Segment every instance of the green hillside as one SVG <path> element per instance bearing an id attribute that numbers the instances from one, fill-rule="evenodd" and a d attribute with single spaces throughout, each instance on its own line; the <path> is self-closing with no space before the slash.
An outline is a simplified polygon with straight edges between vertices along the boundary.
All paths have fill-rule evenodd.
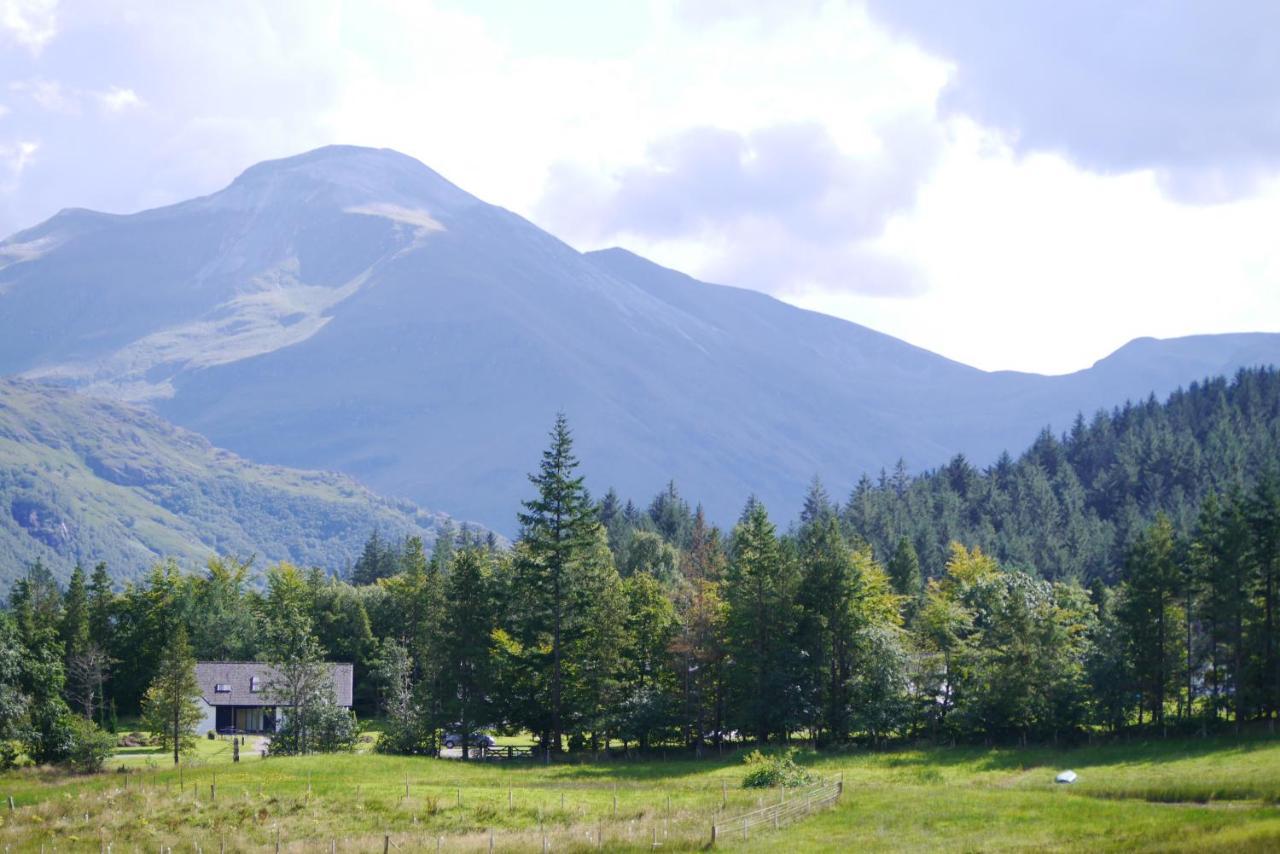
<path id="1" fill-rule="evenodd" d="M 41 385 L 9 379 L 0 380 L 0 583 L 6 588 L 26 564 L 38 558 L 64 578 L 76 562 L 107 561 L 116 579 L 134 578 L 162 556 L 200 564 L 213 552 L 258 556 L 260 562 L 288 559 L 301 564 L 340 568 L 352 563 L 369 531 L 377 527 L 386 536 L 420 535 L 429 546 L 448 517 L 376 495 L 344 475 L 253 464 L 146 411 Z"/>

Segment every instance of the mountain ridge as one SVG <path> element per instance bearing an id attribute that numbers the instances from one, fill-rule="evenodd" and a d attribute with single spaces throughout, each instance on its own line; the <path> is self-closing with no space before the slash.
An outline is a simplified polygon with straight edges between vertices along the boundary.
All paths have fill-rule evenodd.
<path id="1" fill-rule="evenodd" d="M 1118 351 L 1087 370 L 1061 376 L 981 371 L 855 323 L 791 306 L 763 293 L 701 282 L 622 250 L 582 253 L 510 211 L 477 199 L 409 156 L 382 149 L 329 147 L 252 166 L 220 192 L 134 215 L 115 215 L 75 229 L 43 223 L 0 244 L 9 262 L 0 268 L 0 373 L 21 373 L 115 398 L 146 402 L 163 416 L 253 460 L 347 472 L 379 491 L 482 521 L 508 533 L 555 411 L 569 414 L 592 488 L 650 495 L 671 477 L 705 502 L 712 519 L 728 523 L 749 494 L 790 515 L 814 473 L 838 489 L 901 458 L 920 471 L 963 451 L 979 464 L 1028 443 L 1047 423 L 1064 430 L 1075 417 L 1261 361 L 1280 363 L 1280 335 L 1264 335 L 1246 348 L 1230 337 Z M 61 243 L 22 248 L 62 228 Z"/>

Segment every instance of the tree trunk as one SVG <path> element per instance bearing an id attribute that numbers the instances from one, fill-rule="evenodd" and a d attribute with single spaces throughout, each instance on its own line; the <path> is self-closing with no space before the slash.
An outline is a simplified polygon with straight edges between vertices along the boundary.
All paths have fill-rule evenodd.
<path id="1" fill-rule="evenodd" d="M 180 703 L 175 695 L 173 709 L 173 757 L 175 765 L 179 764 L 179 753 Z"/>

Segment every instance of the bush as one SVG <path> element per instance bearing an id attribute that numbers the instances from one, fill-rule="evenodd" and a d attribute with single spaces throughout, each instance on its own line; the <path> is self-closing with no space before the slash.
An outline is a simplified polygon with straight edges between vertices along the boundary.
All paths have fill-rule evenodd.
<path id="1" fill-rule="evenodd" d="M 26 753 L 36 764 L 63 762 L 69 759 L 75 746 L 75 721 L 79 720 L 59 697 L 35 706 L 32 711 L 29 724 L 23 733 L 23 740 Z"/>
<path id="2" fill-rule="evenodd" d="M 348 709 L 334 704 L 321 704 L 313 718 L 311 741 L 313 750 L 317 752 L 349 752 L 355 749 L 360 734 L 355 713 Z"/>
<path id="3" fill-rule="evenodd" d="M 18 766 L 19 761 L 23 754 L 23 746 L 20 741 L 13 739 L 0 740 L 0 770 L 7 770 Z"/>
<path id="4" fill-rule="evenodd" d="M 797 787 L 811 782 L 812 778 L 808 771 L 796 764 L 794 760 L 795 750 L 791 748 L 782 754 L 765 754 L 758 750 L 754 750 L 744 758 L 747 770 L 742 783 L 743 788 Z"/>
<path id="5" fill-rule="evenodd" d="M 355 713 L 331 702 L 321 702 L 300 713 L 293 709 L 288 710 L 282 723 L 271 739 L 268 749 L 271 756 L 313 753 L 340 752 L 350 752 L 355 748 L 359 735 Z"/>
<path id="6" fill-rule="evenodd" d="M 211 740 L 216 740 L 217 736 L 214 730 L 208 730 L 207 733 L 207 739 L 213 741 Z"/>
<path id="7" fill-rule="evenodd" d="M 72 742 L 71 749 L 66 761 L 75 770 L 85 773 L 93 773 L 101 770 L 115 747 L 115 737 L 110 733 L 103 730 L 91 721 L 75 716 L 69 721 L 69 727 L 72 733 Z"/>

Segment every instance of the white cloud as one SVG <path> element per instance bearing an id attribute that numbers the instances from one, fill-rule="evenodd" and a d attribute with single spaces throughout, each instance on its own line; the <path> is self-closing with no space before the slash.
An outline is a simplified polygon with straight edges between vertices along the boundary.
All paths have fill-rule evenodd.
<path id="1" fill-rule="evenodd" d="M 547 194 L 539 204 L 539 218 L 557 231 L 597 245 L 638 240 L 649 243 L 694 241 L 717 252 L 701 266 L 712 276 L 769 292 L 816 286 L 884 295 L 907 295 L 918 291 L 921 283 L 906 266 L 867 250 L 866 241 L 879 235 L 892 216 L 910 208 L 937 155 L 941 138 L 934 125 L 927 122 L 898 123 L 875 129 L 881 140 L 877 151 L 854 155 L 839 149 L 822 124 L 812 121 L 763 128 L 744 135 L 713 128 L 696 128 L 654 143 L 643 163 L 623 167 L 605 179 L 596 179 L 566 165 L 553 172 Z"/>
<path id="2" fill-rule="evenodd" d="M 1273 183 L 1254 199 L 1209 207 L 1177 205 L 1167 199 L 1153 170 L 1115 177 L 1092 174 L 1059 155 L 1018 156 L 1003 137 L 965 120 L 953 125 L 951 143 L 934 177 L 924 186 L 914 212 L 893 222 L 876 245 L 894 257 L 914 259 L 931 285 L 927 296 L 917 301 L 874 300 L 824 289 L 799 290 L 786 296 L 795 303 L 862 322 L 978 367 L 1059 373 L 1080 369 L 1139 335 L 1167 337 L 1209 332 L 1280 331 L 1280 249 L 1271 224 L 1280 220 L 1280 187 Z"/>
<path id="3" fill-rule="evenodd" d="M 86 91 L 66 85 L 59 81 L 41 78 L 33 78 L 9 83 L 10 91 L 27 96 L 32 102 L 45 111 L 69 115 L 77 115 L 81 112 L 83 101 L 96 101 L 103 111 L 110 114 L 119 113 L 144 106 L 144 102 L 133 89 L 113 85 L 101 91 Z"/>
<path id="4" fill-rule="evenodd" d="M 116 113 L 141 107 L 144 103 L 134 90 L 117 86 L 113 86 L 105 91 L 98 93 L 97 97 L 101 105 L 107 112 Z"/>
<path id="5" fill-rule="evenodd" d="M 39 147 L 39 143 L 32 141 L 19 141 L 11 143 L 0 143 L 0 161 L 6 174 L 0 182 L 0 189 L 9 192 L 16 188 L 23 173 L 31 163 Z"/>
<path id="6" fill-rule="evenodd" d="M 58 33 L 57 0 L 0 0 L 0 36 L 27 49 L 33 54 L 38 54 Z"/>

